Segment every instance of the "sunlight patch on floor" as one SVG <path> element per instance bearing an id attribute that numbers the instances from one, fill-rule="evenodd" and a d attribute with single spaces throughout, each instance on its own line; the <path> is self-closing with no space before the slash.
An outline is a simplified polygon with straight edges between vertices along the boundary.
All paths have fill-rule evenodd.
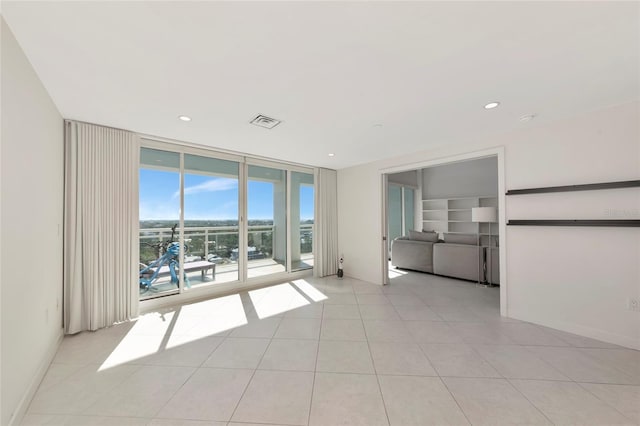
<path id="1" fill-rule="evenodd" d="M 278 285 L 258 290 L 249 291 L 250 297 L 256 311 L 257 316 L 261 319 L 276 315 L 294 309 L 307 305 L 310 303 L 297 291 L 288 283 Z"/>
<path id="2" fill-rule="evenodd" d="M 328 299 L 328 297 L 314 287 L 304 279 L 294 280 L 293 284 L 308 297 L 315 302 L 319 302 Z"/>
<path id="3" fill-rule="evenodd" d="M 389 266 L 389 270 L 388 271 L 389 275 L 389 279 L 392 279 L 404 276 L 408 274 L 408 271 L 397 269 L 391 266 Z"/>
<path id="4" fill-rule="evenodd" d="M 237 294 L 181 307 L 183 309 L 191 307 L 197 315 L 187 315 L 194 322 L 194 326 L 185 335 L 181 333 L 177 333 L 170 338 L 167 343 L 167 347 L 176 342 L 183 343 L 209 337 L 228 330 L 234 329 L 247 324 L 248 320 L 242 300 L 239 294 Z M 212 302 L 223 298 L 224 302 L 212 303 Z"/>
<path id="5" fill-rule="evenodd" d="M 131 329 L 122 339 L 100 367 L 98 371 L 102 371 L 116 366 L 128 363 L 205 338 L 245 325 L 248 321 L 240 295 L 236 294 L 178 307 L 172 311 L 162 313 L 158 312 L 142 315 Z"/>
<path id="6" fill-rule="evenodd" d="M 129 333 L 122 339 L 118 345 L 103 363 L 100 367 L 98 371 L 102 371 L 157 353 L 161 348 L 164 337 L 162 334 L 152 335 L 137 335 Z"/>

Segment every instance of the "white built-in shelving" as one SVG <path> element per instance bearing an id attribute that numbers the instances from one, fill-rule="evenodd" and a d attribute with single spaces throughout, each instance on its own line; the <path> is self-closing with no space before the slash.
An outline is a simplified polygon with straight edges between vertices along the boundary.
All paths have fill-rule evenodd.
<path id="1" fill-rule="evenodd" d="M 445 233 L 454 233 L 479 234 L 484 244 L 489 242 L 490 235 L 498 235 L 498 228 L 497 224 L 493 224 L 490 230 L 489 223 L 476 223 L 471 221 L 471 212 L 473 207 L 498 207 L 498 200 L 496 196 L 479 196 L 477 197 L 449 198 L 443 199 L 426 199 L 422 200 L 422 214 L 423 230 L 428 231 L 434 231 L 440 234 Z"/>

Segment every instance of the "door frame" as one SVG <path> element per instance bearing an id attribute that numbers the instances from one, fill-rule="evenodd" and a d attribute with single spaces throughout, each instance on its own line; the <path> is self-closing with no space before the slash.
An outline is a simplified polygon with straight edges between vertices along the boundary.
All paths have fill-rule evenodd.
<path id="1" fill-rule="evenodd" d="M 436 166 L 472 160 L 496 156 L 498 168 L 498 214 L 500 278 L 500 310 L 501 316 L 508 316 L 508 287 L 507 264 L 506 209 L 505 164 L 505 146 L 500 146 L 487 149 L 412 163 L 380 169 L 381 181 L 381 196 L 382 204 L 381 209 L 382 225 L 382 284 L 389 284 L 389 272 L 387 256 L 388 243 L 386 230 L 388 217 L 387 207 L 388 174 L 390 174 L 426 168 Z"/>
<path id="2" fill-rule="evenodd" d="M 389 260 L 388 262 L 389 254 L 388 229 L 388 173 L 382 173 L 381 177 L 382 195 L 381 193 L 382 209 L 381 213 L 382 217 L 382 248 L 381 246 L 382 254 L 382 285 L 389 285 Z"/>

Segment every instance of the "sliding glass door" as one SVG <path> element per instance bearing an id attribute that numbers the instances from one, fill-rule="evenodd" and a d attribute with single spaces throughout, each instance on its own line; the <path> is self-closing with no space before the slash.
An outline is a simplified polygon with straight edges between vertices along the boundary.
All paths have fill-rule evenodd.
<path id="1" fill-rule="evenodd" d="M 290 193 L 291 231 L 290 235 L 291 257 L 291 271 L 312 269 L 314 260 L 313 253 L 314 221 L 314 178 L 312 174 L 293 171 L 291 173 L 291 189 Z"/>
<path id="2" fill-rule="evenodd" d="M 188 154 L 184 154 L 184 233 L 185 243 L 188 250 L 184 257 L 186 282 L 187 288 L 205 284 L 235 281 L 239 279 L 238 258 L 233 256 L 239 246 L 239 166 L 237 162 Z"/>
<path id="3" fill-rule="evenodd" d="M 402 187 L 394 185 L 388 185 L 388 237 L 390 242 L 394 240 L 394 239 L 403 235 L 403 216 Z"/>
<path id="4" fill-rule="evenodd" d="M 140 231 L 140 275 L 137 284 L 142 300 L 164 295 L 181 294 L 196 289 L 220 285 L 227 289 L 234 283 L 260 280 L 270 276 L 308 269 L 313 267 L 314 209 L 314 175 L 292 167 L 270 162 L 247 163 L 245 158 L 151 141 L 148 146 L 141 148 L 139 191 Z"/>
<path id="5" fill-rule="evenodd" d="M 403 209 L 403 225 L 404 229 L 402 233 L 407 234 L 409 230 L 414 230 L 415 226 L 415 189 L 407 187 L 402 187 Z"/>
<path id="6" fill-rule="evenodd" d="M 142 148 L 140 158 L 139 189 L 139 253 L 140 273 L 138 285 L 141 299 L 179 292 L 179 257 L 167 252 L 171 243 L 179 239 L 181 179 L 180 166 L 180 154 L 161 150 Z"/>
<path id="7" fill-rule="evenodd" d="M 246 257 L 247 261 L 247 278 L 253 278 L 287 271 L 287 231 L 286 184 L 286 171 L 273 168 L 252 165 L 248 165 L 247 206 L 248 244 Z"/>
<path id="8" fill-rule="evenodd" d="M 391 184 L 389 184 L 387 200 L 388 204 L 388 234 L 389 242 L 398 237 L 408 234 L 408 231 L 414 229 L 415 210 L 414 209 L 414 195 L 415 191 L 413 188 Z"/>

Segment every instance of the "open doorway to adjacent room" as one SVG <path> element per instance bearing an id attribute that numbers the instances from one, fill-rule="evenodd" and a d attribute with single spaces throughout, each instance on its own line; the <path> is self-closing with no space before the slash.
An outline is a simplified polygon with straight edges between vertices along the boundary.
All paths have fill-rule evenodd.
<path id="1" fill-rule="evenodd" d="M 383 271 L 385 284 L 404 283 L 411 285 L 439 286 L 452 297 L 484 297 L 506 316 L 506 286 L 504 262 L 504 173 L 502 149 L 477 154 L 412 165 L 382 172 L 383 191 Z"/>

